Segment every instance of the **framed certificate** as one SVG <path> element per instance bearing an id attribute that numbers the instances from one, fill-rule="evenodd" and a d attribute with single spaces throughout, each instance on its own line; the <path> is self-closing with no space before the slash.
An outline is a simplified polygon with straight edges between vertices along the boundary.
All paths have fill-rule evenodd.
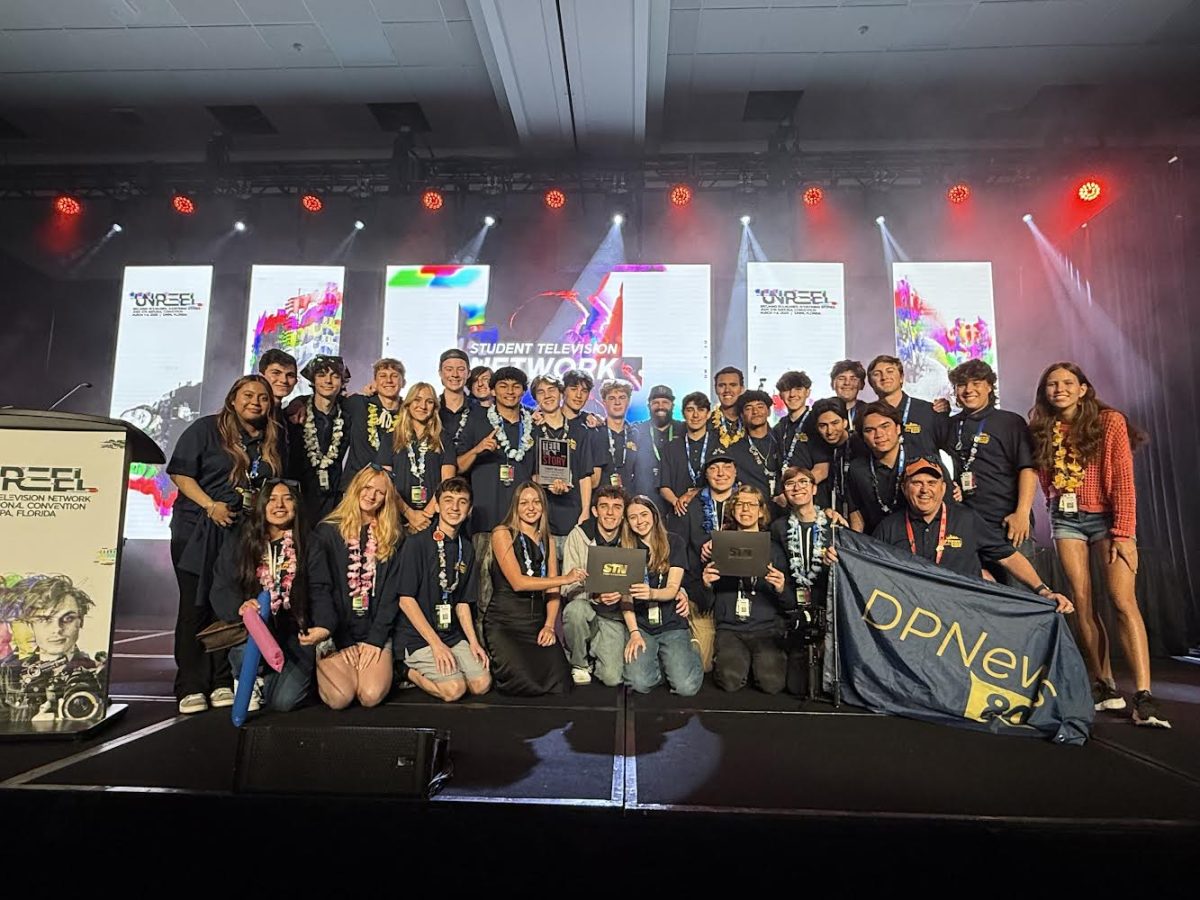
<path id="1" fill-rule="evenodd" d="M 545 486 L 559 480 L 565 481 L 568 485 L 572 485 L 572 475 L 570 465 L 570 449 L 568 440 L 544 437 L 537 440 L 537 462 L 536 481 Z"/>

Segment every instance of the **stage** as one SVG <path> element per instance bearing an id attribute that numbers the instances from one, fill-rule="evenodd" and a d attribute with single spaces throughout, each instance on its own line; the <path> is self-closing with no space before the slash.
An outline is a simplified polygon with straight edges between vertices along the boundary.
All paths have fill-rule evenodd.
<path id="1" fill-rule="evenodd" d="M 6 743 L 0 747 L 0 791 L 8 819 L 38 824 L 37 834 L 66 819 L 103 827 L 118 848 L 170 850 L 200 840 L 244 813 L 281 822 L 309 817 L 435 845 L 447 832 L 471 835 L 473 859 L 502 862 L 569 828 L 597 837 L 572 850 L 572 859 L 600 858 L 617 846 L 630 851 L 630 865 L 652 865 L 637 849 L 668 834 L 699 854 L 733 839 L 772 844 L 816 847 L 830 859 L 850 859 L 863 840 L 880 839 L 889 852 L 930 852 L 930 840 L 961 854 L 1022 853 L 1049 839 L 1091 855 L 1137 850 L 1169 868 L 1200 835 L 1200 662 L 1156 660 L 1156 690 L 1173 730 L 1136 729 L 1125 714 L 1098 713 L 1092 742 L 1082 748 L 1061 748 L 1040 740 L 980 734 L 747 690 L 727 695 L 709 682 L 694 699 L 658 691 L 645 696 L 592 684 L 560 698 L 518 699 L 491 694 L 471 703 L 441 704 L 413 689 L 395 692 L 381 708 L 339 712 L 315 704 L 274 719 L 291 725 L 362 724 L 448 729 L 454 776 L 429 803 L 368 798 L 270 797 L 235 794 L 232 787 L 238 735 L 225 710 L 179 717 L 170 693 L 170 633 L 140 626 L 117 633 L 113 699 L 130 704 L 125 718 L 90 741 Z"/>

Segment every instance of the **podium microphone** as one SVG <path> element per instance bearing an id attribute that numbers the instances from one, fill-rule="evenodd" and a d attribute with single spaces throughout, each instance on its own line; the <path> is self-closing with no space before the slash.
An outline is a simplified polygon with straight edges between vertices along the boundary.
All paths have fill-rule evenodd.
<path id="1" fill-rule="evenodd" d="M 82 388 L 93 388 L 93 383 L 84 381 L 78 384 L 71 389 L 48 407 L 48 411 L 52 411 L 76 392 Z"/>

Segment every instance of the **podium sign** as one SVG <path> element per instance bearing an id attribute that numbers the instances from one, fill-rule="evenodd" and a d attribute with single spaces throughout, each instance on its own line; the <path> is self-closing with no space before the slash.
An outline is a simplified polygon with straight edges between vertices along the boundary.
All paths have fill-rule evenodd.
<path id="1" fill-rule="evenodd" d="M 21 428 L 16 416 L 0 430 L 0 736 L 79 733 L 93 728 L 106 717 L 117 575 L 129 456 L 126 427 L 114 420 L 107 428 L 94 419 L 81 426 L 87 430 L 69 430 L 64 416 L 43 427 L 36 425 L 38 413 L 23 417 L 30 426 Z"/>

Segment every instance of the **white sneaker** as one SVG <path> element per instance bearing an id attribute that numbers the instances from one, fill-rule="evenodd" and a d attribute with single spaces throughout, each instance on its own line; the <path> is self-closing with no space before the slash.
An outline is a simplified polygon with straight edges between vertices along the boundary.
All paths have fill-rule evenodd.
<path id="1" fill-rule="evenodd" d="M 209 696 L 209 704 L 213 709 L 231 707 L 234 702 L 234 692 L 230 688 L 222 687 L 214 690 Z"/>
<path id="2" fill-rule="evenodd" d="M 591 673 L 587 668 L 581 667 L 572 667 L 571 675 L 573 682 L 577 685 L 585 685 L 591 683 L 592 679 Z"/>
<path id="3" fill-rule="evenodd" d="M 262 697 L 263 679 L 260 677 L 256 677 L 254 686 L 252 690 L 247 709 L 248 712 L 260 711 L 262 704 Z M 239 681 L 235 680 L 234 693 L 236 694 L 238 682 Z"/>
<path id="4" fill-rule="evenodd" d="M 202 693 L 194 693 L 186 696 L 179 701 L 178 707 L 180 714 L 194 714 L 208 710 L 208 702 Z"/>

